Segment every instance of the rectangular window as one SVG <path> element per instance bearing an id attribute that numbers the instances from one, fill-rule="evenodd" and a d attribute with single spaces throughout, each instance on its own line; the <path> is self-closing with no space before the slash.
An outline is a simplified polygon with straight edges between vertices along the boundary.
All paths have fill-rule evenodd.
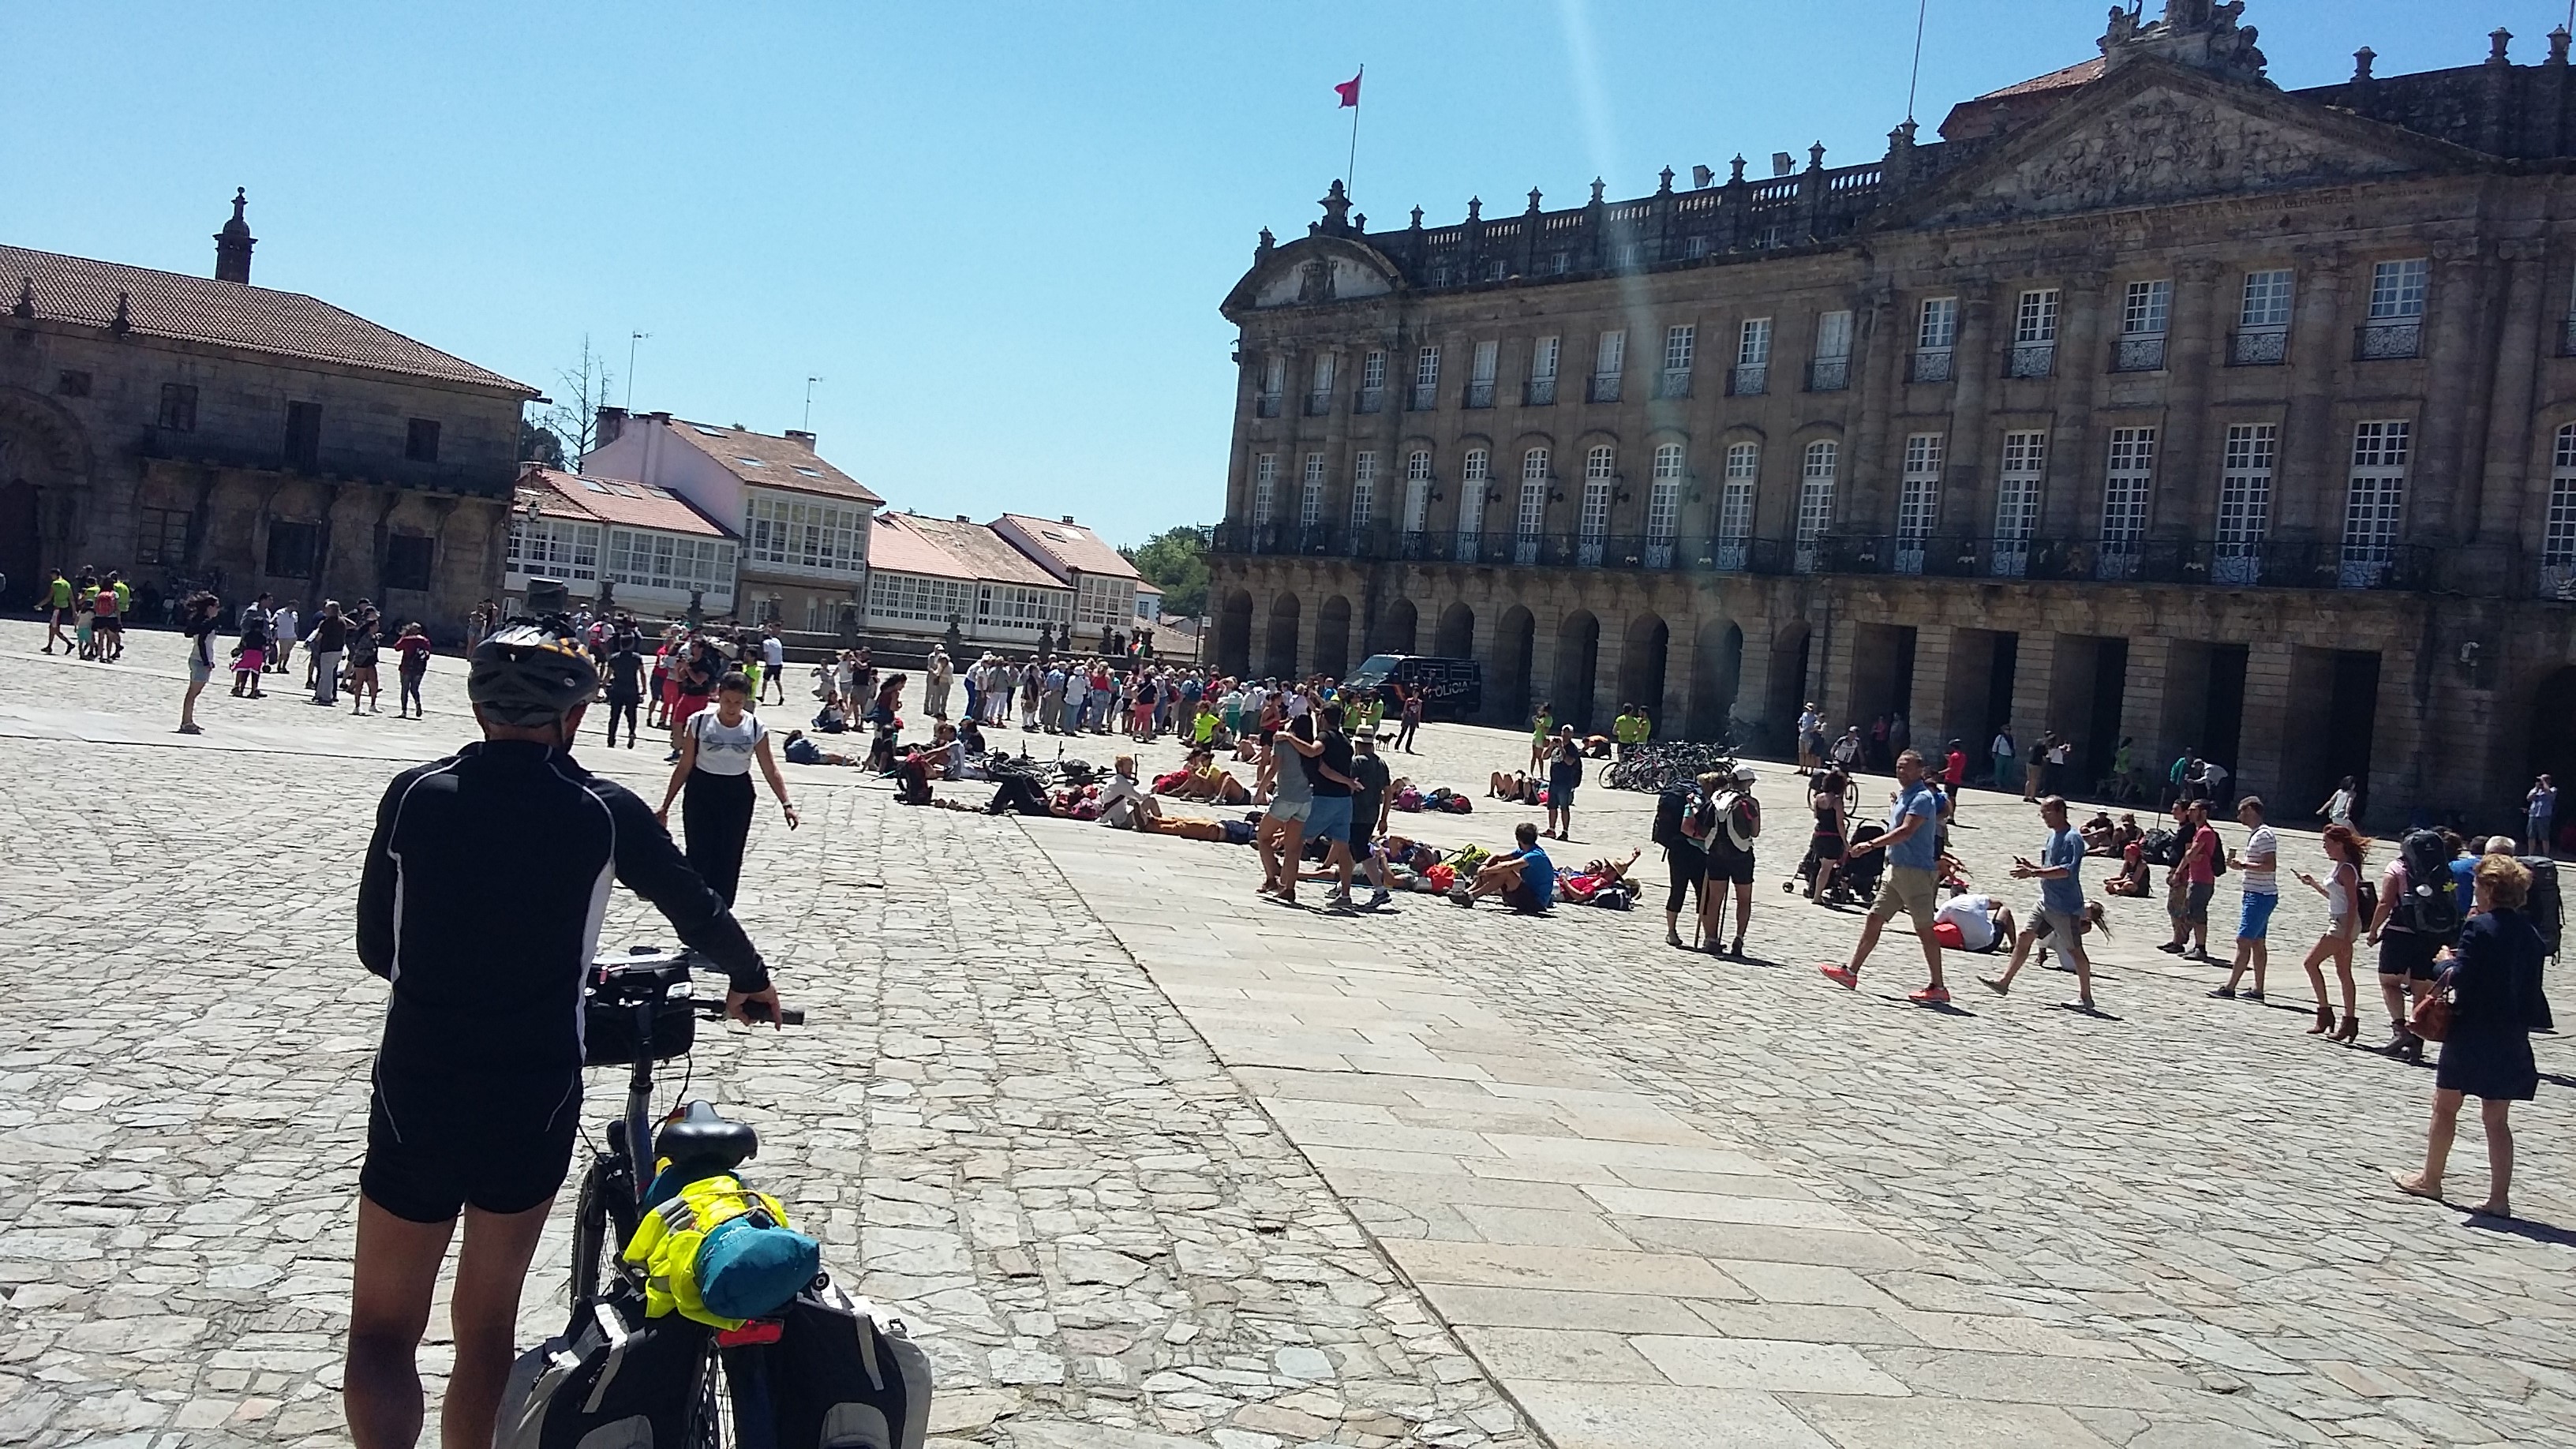
<path id="1" fill-rule="evenodd" d="M 1325 455 L 1319 452 L 1305 454 L 1299 516 L 1300 528 L 1311 531 L 1321 525 L 1325 479 Z"/>
<path id="2" fill-rule="evenodd" d="M 1750 318 L 1741 323 L 1737 361 L 1738 367 L 1767 365 L 1770 357 L 1772 330 L 1771 318 Z"/>
<path id="3" fill-rule="evenodd" d="M 592 580 L 599 575 L 600 525 L 542 516 L 532 522 L 513 512 L 508 553 L 508 568 L 514 572 L 576 580 Z"/>
<path id="4" fill-rule="evenodd" d="M 1746 567 L 1755 514 L 1755 493 L 1759 459 L 1759 445 L 1751 442 L 1731 443 L 1727 449 L 1716 530 L 1716 567 L 1738 571 Z"/>
<path id="5" fill-rule="evenodd" d="M 2021 293 L 2017 309 L 2015 341 L 2017 345 L 2049 344 L 2056 340 L 2059 312 L 2060 292 L 2054 288 L 2028 290 Z"/>
<path id="6" fill-rule="evenodd" d="M 1794 567 L 1798 573 L 1815 572 L 1822 542 L 1830 526 L 1840 445 L 1828 439 L 1809 443 L 1803 458 L 1796 522 Z"/>
<path id="7" fill-rule="evenodd" d="M 1355 537 L 1365 531 L 1372 522 L 1377 463 L 1377 454 L 1373 451 L 1362 451 L 1354 454 L 1350 514 L 1351 527 Z"/>
<path id="8" fill-rule="evenodd" d="M 167 431 L 190 432 L 195 429 L 198 391 L 194 384 L 166 383 L 161 386 L 158 425 Z"/>
<path id="9" fill-rule="evenodd" d="M 1277 458 L 1275 454 L 1263 453 L 1256 457 L 1252 521 L 1256 528 L 1265 528 L 1271 524 L 1274 516 L 1277 475 Z"/>
<path id="10" fill-rule="evenodd" d="M 1406 486 L 1402 524 L 1404 533 L 1418 535 L 1427 529 L 1429 499 L 1432 483 L 1432 455 L 1428 450 L 1416 449 L 1408 454 L 1406 466 Z"/>
<path id="11" fill-rule="evenodd" d="M 1515 561 L 1525 563 L 1536 563 L 1551 483 L 1549 449 L 1534 448 L 1525 452 L 1516 521 Z"/>
<path id="12" fill-rule="evenodd" d="M 1687 372 L 1692 368 L 1695 343 L 1695 326 L 1691 324 L 1679 324 L 1667 327 L 1665 339 L 1663 367 L 1666 372 Z"/>
<path id="13" fill-rule="evenodd" d="M 387 537 L 383 582 L 387 590 L 427 591 L 431 584 L 435 540 L 427 536 L 395 534 Z"/>
<path id="14" fill-rule="evenodd" d="M 1925 298 L 1920 307 L 1917 348 L 1928 350 L 1947 350 L 1955 347 L 1958 315 L 1958 299 L 1954 297 Z"/>
<path id="15" fill-rule="evenodd" d="M 2225 435 L 2211 576 L 2214 582 L 2249 585 L 2261 582 L 2261 548 L 2268 533 L 2269 506 L 2278 442 L 2277 424 L 2230 424 Z"/>
<path id="16" fill-rule="evenodd" d="M 139 510 L 137 537 L 137 561 L 142 564 L 172 566 L 184 564 L 190 516 L 189 511 L 146 508 Z"/>
<path id="17" fill-rule="evenodd" d="M 2004 437 L 1998 484 L 1994 542 L 1990 572 L 1998 576 L 2020 577 L 2025 574 L 2028 549 L 2034 529 L 2045 471 L 2048 434 L 2042 430 L 2008 432 Z"/>
<path id="18" fill-rule="evenodd" d="M 853 577 L 864 570 L 864 546 L 869 515 L 863 510 L 814 500 L 780 498 L 756 494 L 748 500 L 745 547 L 754 563 Z"/>
<path id="19" fill-rule="evenodd" d="M 408 461 L 433 463 L 438 460 L 440 432 L 440 423 L 435 420 L 415 418 L 408 420 L 404 456 Z"/>
<path id="20" fill-rule="evenodd" d="M 1618 378 L 1624 371 L 1625 330 L 1612 330 L 1601 333 L 1596 344 L 1595 376 Z"/>
<path id="21" fill-rule="evenodd" d="M 84 370 L 65 369 L 58 373 L 56 392 L 62 396 L 80 398 L 90 396 L 92 389 L 92 374 Z"/>
<path id="22" fill-rule="evenodd" d="M 1670 567 L 1672 542 L 1678 532 L 1681 491 L 1685 470 L 1685 454 L 1681 444 L 1666 443 L 1656 447 L 1646 513 L 1647 563 L 1652 567 Z"/>
<path id="23" fill-rule="evenodd" d="M 1920 574 L 1924 569 L 1926 546 L 1937 520 L 1941 472 L 1945 450 L 1943 433 L 1918 433 L 1907 436 L 1903 460 L 1897 516 L 1895 567 L 1899 573 Z"/>
<path id="24" fill-rule="evenodd" d="M 2428 261 L 2424 257 L 2378 262 L 2373 267 L 2368 315 L 2372 321 L 2419 318 L 2424 314 L 2428 275 Z"/>
<path id="25" fill-rule="evenodd" d="M 2563 426 L 2556 433 L 2550 495 L 2544 519 L 2542 566 L 2539 584 L 2543 597 L 2558 599 L 2576 598 L 2576 423 Z"/>
<path id="26" fill-rule="evenodd" d="M 1419 348 L 1414 384 L 1418 387 L 1436 387 L 1439 380 L 1440 366 L 1440 348 L 1436 345 Z"/>
<path id="27" fill-rule="evenodd" d="M 1335 382 L 1337 355 L 1330 352 L 1321 352 L 1314 357 L 1310 371 L 1310 386 L 1305 409 L 1308 416 L 1324 416 L 1331 412 Z"/>
<path id="28" fill-rule="evenodd" d="M 1266 357 L 1261 392 L 1274 397 L 1284 392 L 1287 364 L 1287 356 L 1283 353 L 1274 353 Z"/>
<path id="29" fill-rule="evenodd" d="M 2288 269 L 2269 269 L 2246 273 L 2243 280 L 2238 325 L 2244 330 L 2286 329 L 2290 322 L 2294 273 Z"/>
<path id="30" fill-rule="evenodd" d="M 1384 387 L 1386 368 L 1386 353 L 1382 350 L 1371 350 L 1365 353 L 1361 386 L 1365 390 L 1376 390 Z"/>
<path id="31" fill-rule="evenodd" d="M 311 467 L 318 463 L 321 407 L 318 403 L 290 401 L 287 405 L 285 431 L 283 443 L 285 461 L 291 465 Z"/>
<path id="32" fill-rule="evenodd" d="M 2132 578 L 2136 572 L 2148 516 L 2157 432 L 2154 428 L 2114 428 L 2111 434 L 2107 462 L 2097 578 Z"/>
<path id="33" fill-rule="evenodd" d="M 1457 514 L 1455 558 L 1461 562 L 1476 562 L 1481 554 L 1482 518 L 1491 481 L 1490 454 L 1486 448 L 1471 448 L 1462 456 L 1461 483 Z"/>
<path id="34" fill-rule="evenodd" d="M 1561 339 L 1555 335 L 1537 338 L 1533 348 L 1531 371 L 1531 378 L 1553 381 L 1558 375 Z"/>
<path id="35" fill-rule="evenodd" d="M 2349 588 L 2374 587 L 2386 582 L 2394 563 L 2403 510 L 2403 495 L 2411 442 L 2410 420 L 2373 420 L 2356 424 L 2339 577 L 2340 585 Z"/>
<path id="36" fill-rule="evenodd" d="M 2172 285 L 2169 280 L 2133 281 L 2127 284 L 2123 305 L 2122 332 L 2123 337 L 2161 336 L 2168 330 Z"/>
<path id="37" fill-rule="evenodd" d="M 1597 565 L 1602 561 L 1604 539 L 1607 534 L 1615 479 L 1615 449 L 1608 445 L 1596 445 L 1587 450 L 1578 524 L 1579 530 L 1578 562 L 1586 566 Z"/>
<path id="38" fill-rule="evenodd" d="M 1850 358 L 1853 330 L 1853 313 L 1847 309 L 1822 312 L 1817 319 L 1815 335 L 1815 356 L 1818 360 Z"/>
<path id="39" fill-rule="evenodd" d="M 1493 406 L 1498 363 L 1499 345 L 1493 339 L 1477 342 L 1471 358 L 1471 372 L 1465 401 L 1467 406 L 1480 408 Z"/>
<path id="40" fill-rule="evenodd" d="M 275 578 L 310 579 L 313 575 L 320 528 L 314 523 L 274 521 L 269 524 L 264 573 Z"/>

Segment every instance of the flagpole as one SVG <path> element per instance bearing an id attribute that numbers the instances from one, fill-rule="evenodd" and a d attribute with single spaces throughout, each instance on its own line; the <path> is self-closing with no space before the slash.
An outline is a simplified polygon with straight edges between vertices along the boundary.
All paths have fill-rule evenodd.
<path id="1" fill-rule="evenodd" d="M 1364 90 L 1358 82 L 1364 81 L 1365 67 L 1363 63 L 1354 79 L 1353 117 L 1348 158 L 1346 162 L 1345 188 L 1347 197 L 1355 196 L 1355 174 L 1356 140 L 1360 116 L 1360 105 L 1364 97 Z"/>

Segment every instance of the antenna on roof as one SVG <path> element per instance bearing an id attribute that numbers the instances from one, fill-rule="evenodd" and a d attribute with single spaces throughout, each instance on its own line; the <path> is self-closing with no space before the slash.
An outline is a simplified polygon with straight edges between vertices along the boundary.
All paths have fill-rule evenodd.
<path id="1" fill-rule="evenodd" d="M 806 388 L 802 429 L 807 432 L 811 433 L 811 409 L 814 385 L 825 379 L 817 375 L 809 375 L 806 379 Z"/>
<path id="2" fill-rule="evenodd" d="M 633 330 L 630 335 L 630 359 L 626 393 L 626 404 L 630 413 L 632 408 L 632 386 L 637 344 L 642 340 L 649 340 L 651 334 Z"/>
<path id="3" fill-rule="evenodd" d="M 1909 79 L 1909 89 L 1906 110 L 1906 119 L 1909 124 L 1915 121 L 1915 109 L 1926 14 L 1928 10 L 1928 0 L 1918 0 L 1918 24 Z"/>

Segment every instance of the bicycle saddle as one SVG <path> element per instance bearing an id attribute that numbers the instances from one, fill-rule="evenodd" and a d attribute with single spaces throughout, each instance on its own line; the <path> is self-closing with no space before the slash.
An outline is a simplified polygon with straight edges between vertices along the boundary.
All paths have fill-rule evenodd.
<path id="1" fill-rule="evenodd" d="M 755 1129 L 747 1124 L 720 1117 L 708 1102 L 688 1102 L 681 1117 L 664 1125 L 656 1136 L 656 1155 L 682 1166 L 727 1172 L 756 1155 L 758 1141 Z"/>

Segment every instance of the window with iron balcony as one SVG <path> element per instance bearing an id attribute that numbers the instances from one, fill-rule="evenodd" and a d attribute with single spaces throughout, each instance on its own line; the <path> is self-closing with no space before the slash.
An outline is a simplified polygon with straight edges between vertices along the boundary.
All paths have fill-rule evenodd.
<path id="1" fill-rule="evenodd" d="M 2279 365 L 2285 362 L 2294 273 L 2287 269 L 2267 269 L 2247 272 L 2243 278 L 2238 324 L 2229 339 L 2229 366 Z"/>
<path id="2" fill-rule="evenodd" d="M 2428 259 L 2418 257 L 2374 263 L 2367 318 L 2357 332 L 2355 357 L 2359 360 L 2389 360 L 2421 357 L 2422 349 L 2422 321 L 2425 310 L 2429 267 Z"/>

